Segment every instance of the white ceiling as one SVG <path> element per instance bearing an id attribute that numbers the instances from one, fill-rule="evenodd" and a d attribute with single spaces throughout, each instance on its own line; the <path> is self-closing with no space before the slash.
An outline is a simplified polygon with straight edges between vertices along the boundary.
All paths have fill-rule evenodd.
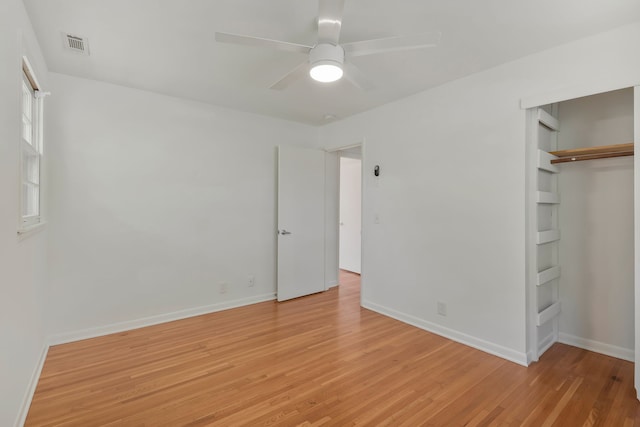
<path id="1" fill-rule="evenodd" d="M 344 80 L 331 84 L 319 84 L 306 77 L 283 91 L 269 90 L 269 86 L 305 59 L 304 55 L 253 47 L 216 43 L 213 34 L 219 31 L 283 40 L 308 45 L 316 43 L 317 0 L 24 0 L 51 71 L 117 84 L 316 125 L 343 118 L 502 63 L 622 25 L 640 20 L 640 0 L 346 0 L 341 38 L 345 42 L 438 30 L 442 32 L 441 43 L 434 48 L 358 57 L 351 60 L 376 86 L 372 91 L 360 91 Z M 89 40 L 91 56 L 85 57 L 63 49 L 62 32 L 84 36 Z M 334 115 L 335 119 L 325 119 L 325 115 Z"/>

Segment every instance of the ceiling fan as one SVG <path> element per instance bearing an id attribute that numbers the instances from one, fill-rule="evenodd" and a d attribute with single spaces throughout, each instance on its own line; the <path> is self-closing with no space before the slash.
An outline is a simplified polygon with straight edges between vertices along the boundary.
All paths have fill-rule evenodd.
<path id="1" fill-rule="evenodd" d="M 441 32 L 432 32 L 406 36 L 399 36 L 339 44 L 339 39 L 342 23 L 344 4 L 344 0 L 319 0 L 318 27 L 318 37 L 316 46 L 310 46 L 287 42 L 256 37 L 219 32 L 215 33 L 216 41 L 221 42 L 263 47 L 309 55 L 308 60 L 295 68 L 270 87 L 271 89 L 282 90 L 308 73 L 315 81 L 327 83 L 336 81 L 344 77 L 357 87 L 363 90 L 370 90 L 373 86 L 353 63 L 347 60 L 354 57 L 396 51 L 416 49 L 436 46 L 441 36 Z"/>

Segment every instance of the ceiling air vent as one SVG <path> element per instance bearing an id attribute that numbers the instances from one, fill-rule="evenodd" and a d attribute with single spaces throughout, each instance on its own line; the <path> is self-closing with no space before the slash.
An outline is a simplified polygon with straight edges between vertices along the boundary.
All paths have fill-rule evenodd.
<path id="1" fill-rule="evenodd" d="M 80 54 L 85 55 L 89 55 L 89 48 L 87 39 L 79 36 L 73 35 L 67 33 L 63 33 L 64 46 L 68 50 Z"/>

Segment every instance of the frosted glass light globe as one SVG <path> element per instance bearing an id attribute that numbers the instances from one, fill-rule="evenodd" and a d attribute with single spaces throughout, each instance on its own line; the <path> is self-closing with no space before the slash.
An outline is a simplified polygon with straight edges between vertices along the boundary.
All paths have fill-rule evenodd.
<path id="1" fill-rule="evenodd" d="M 319 61 L 320 63 L 314 64 L 310 71 L 310 75 L 315 81 L 327 83 L 337 81 L 343 77 L 343 72 L 342 68 L 335 63 L 328 61 Z"/>

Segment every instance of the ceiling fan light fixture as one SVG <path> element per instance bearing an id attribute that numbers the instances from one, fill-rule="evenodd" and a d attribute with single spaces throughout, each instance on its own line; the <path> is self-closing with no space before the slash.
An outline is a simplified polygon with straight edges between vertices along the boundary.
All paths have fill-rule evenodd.
<path id="1" fill-rule="evenodd" d="M 327 43 L 320 43 L 311 49 L 309 58 L 311 66 L 310 75 L 313 79 L 319 82 L 327 83 L 336 81 L 342 78 L 343 74 L 344 54 L 344 50 L 342 47 Z"/>
<path id="2" fill-rule="evenodd" d="M 310 75 L 314 80 L 319 82 L 328 83 L 336 81 L 343 77 L 343 71 L 340 65 L 334 62 L 330 61 L 320 61 L 314 64 L 310 70 Z"/>

